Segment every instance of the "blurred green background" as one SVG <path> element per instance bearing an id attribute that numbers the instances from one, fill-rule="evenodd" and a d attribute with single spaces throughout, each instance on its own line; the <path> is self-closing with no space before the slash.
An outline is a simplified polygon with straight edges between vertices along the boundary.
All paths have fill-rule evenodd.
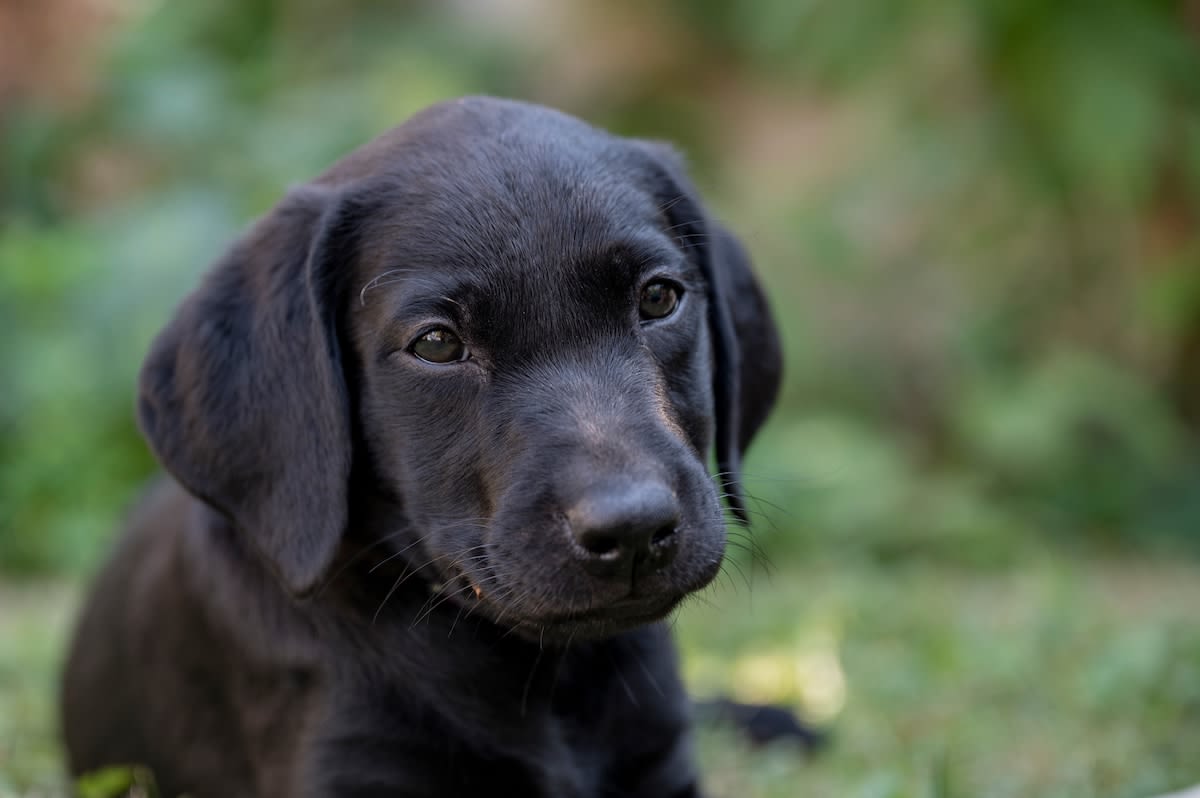
<path id="1" fill-rule="evenodd" d="M 835 0 L 579 0 L 461 0 L 414 2 L 371 0 L 6 0 L 0 17 L 0 796 L 62 794 L 52 706 L 56 668 L 82 583 L 111 543 L 123 511 L 155 468 L 131 420 L 134 376 L 149 339 L 222 247 L 287 189 L 428 103 L 465 93 L 494 93 L 545 102 L 623 134 L 670 139 L 686 152 L 710 205 L 742 235 L 755 257 L 786 335 L 786 393 L 745 468 L 759 514 L 752 538 L 738 539 L 721 581 L 677 620 L 693 689 L 788 703 L 833 732 L 828 749 L 808 759 L 791 750 L 752 750 L 719 728 L 702 735 L 702 761 L 716 796 L 1145 796 L 1200 780 L 1200 5 L 1196 0 L 917 0 L 860 4 Z"/>

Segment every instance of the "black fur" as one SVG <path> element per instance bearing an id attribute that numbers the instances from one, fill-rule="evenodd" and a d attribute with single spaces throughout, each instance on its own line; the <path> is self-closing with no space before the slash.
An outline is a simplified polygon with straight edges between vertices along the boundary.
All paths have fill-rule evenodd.
<path id="1" fill-rule="evenodd" d="M 221 796 L 698 796 L 689 745 L 689 713 L 663 617 L 718 573 L 725 536 L 718 491 L 705 466 L 714 442 L 731 506 L 740 513 L 739 457 L 774 402 L 780 372 L 779 340 L 741 245 L 706 214 L 667 147 L 611 136 L 555 111 L 504 100 L 466 99 L 435 106 L 351 155 L 287 197 L 221 259 L 156 340 L 142 370 L 138 410 L 143 432 L 170 475 L 146 500 L 91 596 L 69 659 L 64 688 L 65 735 L 73 772 L 129 761 L 153 767 L 166 795 Z M 414 341 L 434 326 L 458 333 L 470 357 L 436 365 L 413 355 Z M 674 314 L 656 320 L 638 317 L 643 286 L 664 279 L 682 288 Z"/>

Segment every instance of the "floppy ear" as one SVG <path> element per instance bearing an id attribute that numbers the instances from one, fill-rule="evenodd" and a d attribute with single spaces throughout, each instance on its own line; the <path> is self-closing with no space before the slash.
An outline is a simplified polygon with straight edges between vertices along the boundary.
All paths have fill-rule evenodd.
<path id="1" fill-rule="evenodd" d="M 739 400 L 738 404 L 737 447 L 743 454 L 756 433 L 765 421 L 776 402 L 782 378 L 782 349 L 778 330 L 764 292 L 752 268 L 749 256 L 741 241 L 720 223 L 710 220 L 708 241 L 713 270 L 723 275 L 724 303 L 732 317 L 739 363 L 737 378 Z"/>
<path id="2" fill-rule="evenodd" d="M 313 187 L 294 191 L 225 254 L 154 341 L 140 373 L 138 412 L 140 427 L 160 462 L 185 488 L 226 515 L 291 591 L 300 596 L 313 589 L 335 554 L 346 523 L 346 492 L 351 460 L 349 409 L 336 332 L 337 264 L 348 259 L 349 222 L 332 192 Z"/>
<path id="3" fill-rule="evenodd" d="M 694 188 L 686 176 L 681 157 L 667 145 L 639 140 L 635 145 L 652 160 L 655 193 L 672 234 L 697 261 L 708 283 L 708 319 L 715 363 L 713 386 L 716 418 L 716 460 L 729 505 L 741 521 L 747 521 L 740 471 L 742 455 L 775 403 L 782 376 L 782 356 L 778 332 L 764 294 L 753 271 L 743 245 L 724 226 L 708 218 Z"/>

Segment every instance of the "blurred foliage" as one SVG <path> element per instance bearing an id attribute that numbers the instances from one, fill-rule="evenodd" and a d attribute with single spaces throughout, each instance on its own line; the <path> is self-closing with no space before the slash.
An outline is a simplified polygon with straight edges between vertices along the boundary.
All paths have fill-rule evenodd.
<path id="1" fill-rule="evenodd" d="M 88 76 L 86 90 L 65 99 L 40 88 L 32 71 L 25 92 L 4 95 L 0 127 L 0 370 L 0 566 L 11 572 L 70 570 L 93 564 L 122 510 L 154 467 L 132 423 L 132 385 L 147 341 L 196 277 L 251 217 L 345 152 L 434 100 L 474 91 L 516 95 L 552 103 L 623 132 L 679 141 L 717 207 L 748 240 L 781 313 L 788 351 L 787 394 L 755 460 L 750 486 L 789 533 L 758 535 L 761 549 L 829 546 L 886 558 L 928 554 L 983 566 L 1010 563 L 1050 537 L 1075 545 L 1196 547 L 1200 526 L 1200 17 L 1196 2 L 1121 0 L 1099 6 L 1081 1 L 930 0 L 901 4 L 851 4 L 827 0 L 681 0 L 652 8 L 626 0 L 563 7 L 535 0 L 406 4 L 218 0 L 202 4 L 143 3 L 121 6 L 92 30 L 61 32 L 101 41 L 76 68 Z"/>

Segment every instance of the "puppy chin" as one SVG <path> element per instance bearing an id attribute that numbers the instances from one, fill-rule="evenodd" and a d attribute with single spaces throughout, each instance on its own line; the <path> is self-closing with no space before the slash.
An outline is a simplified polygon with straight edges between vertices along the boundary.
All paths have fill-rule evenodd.
<path id="1" fill-rule="evenodd" d="M 501 585 L 495 597 L 468 581 L 462 583 L 456 593 L 459 601 L 513 635 L 540 644 L 566 644 L 572 641 L 595 640 L 611 637 L 638 627 L 662 621 L 675 611 L 686 598 L 711 582 L 719 571 L 720 559 L 712 567 L 699 574 L 686 587 L 656 590 L 652 593 L 586 608 L 570 607 L 556 608 L 543 604 L 533 607 L 502 599 L 506 592 Z"/>
<path id="2" fill-rule="evenodd" d="M 630 602 L 580 613 L 521 618 L 509 623 L 513 633 L 528 640 L 539 643 L 564 644 L 574 641 L 597 640 L 612 637 L 635 628 L 660 621 L 669 616 L 681 603 L 686 594 L 668 601 L 655 603 L 639 602 Z"/>

